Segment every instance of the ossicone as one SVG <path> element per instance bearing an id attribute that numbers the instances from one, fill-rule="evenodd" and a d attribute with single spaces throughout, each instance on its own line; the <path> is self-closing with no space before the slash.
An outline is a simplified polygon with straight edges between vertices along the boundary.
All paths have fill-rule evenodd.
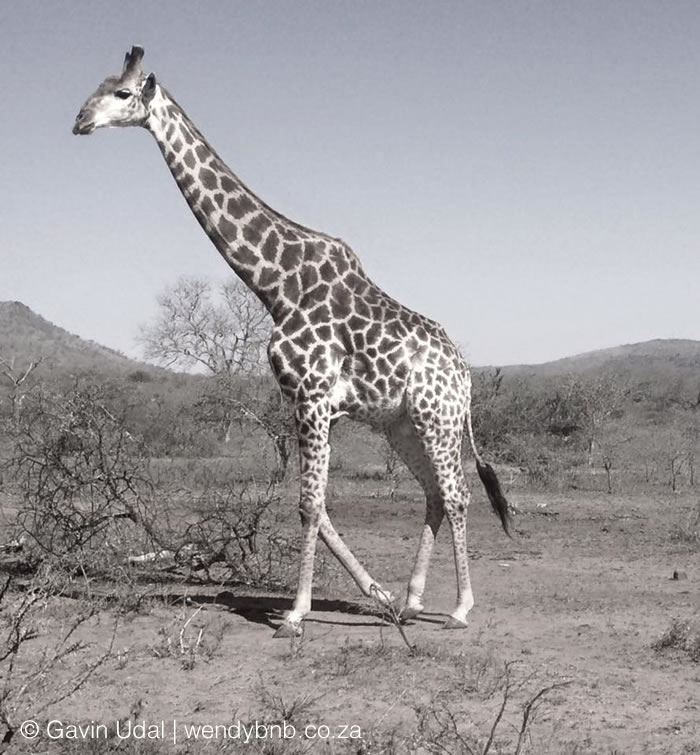
<path id="1" fill-rule="evenodd" d="M 141 61 L 144 55 L 144 49 L 139 46 L 132 46 L 131 52 L 126 52 L 122 74 L 122 79 L 129 78 L 142 74 Z"/>

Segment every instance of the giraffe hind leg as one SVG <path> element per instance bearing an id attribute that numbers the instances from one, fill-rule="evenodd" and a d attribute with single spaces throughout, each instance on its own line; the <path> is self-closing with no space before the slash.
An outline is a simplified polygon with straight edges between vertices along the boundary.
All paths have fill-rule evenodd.
<path id="1" fill-rule="evenodd" d="M 431 464 L 426 457 L 423 445 L 407 415 L 387 429 L 387 437 L 390 444 L 422 487 L 426 496 L 426 510 L 424 523 L 407 590 L 406 601 L 400 613 L 402 623 L 414 618 L 424 611 L 423 597 L 430 560 L 435 540 L 444 516 L 444 509 Z"/>
<path id="2" fill-rule="evenodd" d="M 467 538 L 467 512 L 470 499 L 470 494 L 463 471 L 460 452 L 461 440 L 459 433 L 455 433 L 451 438 L 449 433 L 439 439 L 429 439 L 426 443 L 426 452 L 432 463 L 436 481 L 451 530 L 457 582 L 457 594 L 456 605 L 444 626 L 446 629 L 467 627 L 467 615 L 474 604 L 468 565 Z"/>

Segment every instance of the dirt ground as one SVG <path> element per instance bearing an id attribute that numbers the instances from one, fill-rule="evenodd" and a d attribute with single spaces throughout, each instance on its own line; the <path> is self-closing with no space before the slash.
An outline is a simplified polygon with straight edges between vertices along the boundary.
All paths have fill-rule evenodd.
<path id="1" fill-rule="evenodd" d="M 240 589 L 207 590 L 193 584 L 180 588 L 188 601 L 170 605 L 151 594 L 138 611 L 119 616 L 112 655 L 77 693 L 38 715 L 39 737 L 28 742 L 17 733 L 12 747 L 30 752 L 171 752 L 180 747 L 191 752 L 466 753 L 700 753 L 700 665 L 678 649 L 655 650 L 653 644 L 669 630 L 673 619 L 700 620 L 700 553 L 675 535 L 696 500 L 691 496 L 665 494 L 618 496 L 579 492 L 568 494 L 511 492 L 521 509 L 511 541 L 503 534 L 481 491 L 476 489 L 469 512 L 471 569 L 476 602 L 468 629 L 445 631 L 440 626 L 454 599 L 454 570 L 447 526 L 438 541 L 428 584 L 425 615 L 404 628 L 411 652 L 395 627 L 358 609 L 364 604 L 349 577 L 333 566 L 321 579 L 302 641 L 273 640 L 273 631 L 291 600 L 286 596 L 253 594 Z M 347 542 L 381 585 L 403 596 L 422 521 L 423 503 L 416 488 L 403 483 L 394 503 L 387 498 L 385 482 L 349 479 L 333 485 L 331 515 Z M 80 630 L 95 657 L 109 644 L 117 611 L 104 609 Z M 72 600 L 47 607 L 47 629 L 55 634 L 74 609 Z M 85 653 L 60 663 L 49 687 L 76 673 L 87 658 Z M 261 728 L 283 720 L 296 737 L 280 741 L 276 730 Z M 249 742 L 237 722 L 259 730 Z M 526 727 L 522 721 L 528 701 L 546 690 L 531 706 Z M 107 738 L 97 724 L 111 725 Z M 85 726 L 82 735 L 69 727 Z"/>

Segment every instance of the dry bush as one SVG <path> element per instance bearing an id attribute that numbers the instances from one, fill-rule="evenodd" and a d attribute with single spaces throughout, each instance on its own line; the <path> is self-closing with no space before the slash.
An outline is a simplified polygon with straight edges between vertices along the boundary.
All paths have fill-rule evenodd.
<path id="1" fill-rule="evenodd" d="M 670 649 L 678 651 L 689 658 L 693 663 L 700 663 L 700 620 L 674 618 L 668 630 L 657 640 L 652 645 L 653 649 L 659 652 Z"/>
<path id="2" fill-rule="evenodd" d="M 22 415 L 16 431 L 14 452 L 10 467 L 20 500 L 16 526 L 40 558 L 54 558 L 83 567 L 100 563 L 104 566 L 111 556 L 123 561 L 125 547 L 135 538 L 143 540 L 149 528 L 149 504 L 154 496 L 148 469 L 148 458 L 142 445 L 128 432 L 120 418 L 114 416 L 106 406 L 99 389 L 90 387 L 74 390 L 64 395 L 42 393 Z"/>
<path id="3" fill-rule="evenodd" d="M 697 504 L 688 516 L 686 521 L 676 527 L 674 534 L 676 540 L 696 546 L 700 546 L 700 504 Z"/>
<path id="4" fill-rule="evenodd" d="M 110 656 L 116 630 L 115 624 L 108 646 L 95 658 L 82 660 L 89 646 L 78 637 L 80 631 L 98 612 L 98 604 L 85 602 L 62 621 L 52 610 L 55 602 L 69 583 L 61 572 L 54 569 L 44 569 L 21 591 L 13 591 L 10 578 L 6 579 L 0 589 L 0 723 L 4 728 L 2 746 L 9 745 L 22 721 L 29 719 L 40 719 L 49 707 L 69 697 L 82 688 L 91 676 Z M 79 661 L 70 672 L 64 671 L 68 658 Z"/>
<path id="5" fill-rule="evenodd" d="M 14 526 L 35 562 L 60 561 L 63 567 L 121 582 L 138 578 L 137 562 L 163 571 L 183 568 L 210 580 L 212 565 L 223 566 L 216 578 L 266 586 L 288 586 L 292 581 L 298 550 L 297 535 L 289 536 L 278 530 L 277 513 L 279 500 L 274 469 L 270 474 L 274 481 L 231 481 L 229 471 L 213 469 L 205 462 L 189 462 L 185 475 L 196 482 L 196 488 L 173 487 L 165 477 L 154 485 L 148 449 L 109 408 L 100 390 L 90 386 L 69 391 L 66 395 L 42 393 L 25 410 L 17 427 L 11 473 L 20 504 Z"/>
<path id="6" fill-rule="evenodd" d="M 196 490 L 181 487 L 167 494 L 159 490 L 159 498 L 166 498 L 171 502 L 167 510 L 162 506 L 158 524 L 154 529 L 161 551 L 154 560 L 160 560 L 160 554 L 170 556 L 177 566 L 187 568 L 190 575 L 194 571 L 203 581 L 235 582 L 271 588 L 287 587 L 294 582 L 299 547 L 296 529 L 288 534 L 279 522 L 280 496 L 275 482 L 237 481 L 200 469 L 198 477 L 203 486 Z"/>

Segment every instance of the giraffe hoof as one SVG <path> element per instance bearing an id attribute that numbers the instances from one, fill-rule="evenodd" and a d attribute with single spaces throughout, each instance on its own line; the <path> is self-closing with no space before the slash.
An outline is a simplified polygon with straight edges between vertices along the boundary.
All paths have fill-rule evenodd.
<path id="1" fill-rule="evenodd" d="M 274 639 L 281 639 L 296 638 L 302 636 L 303 632 L 301 624 L 302 623 L 296 624 L 286 622 L 282 623 L 273 636 Z"/>
<path id="2" fill-rule="evenodd" d="M 462 629 L 467 628 L 468 624 L 467 622 L 453 617 L 449 617 L 443 625 L 442 629 Z"/>
<path id="3" fill-rule="evenodd" d="M 423 605 L 411 606 L 406 605 L 402 609 L 399 615 L 399 619 L 402 624 L 417 617 L 424 609 Z"/>

